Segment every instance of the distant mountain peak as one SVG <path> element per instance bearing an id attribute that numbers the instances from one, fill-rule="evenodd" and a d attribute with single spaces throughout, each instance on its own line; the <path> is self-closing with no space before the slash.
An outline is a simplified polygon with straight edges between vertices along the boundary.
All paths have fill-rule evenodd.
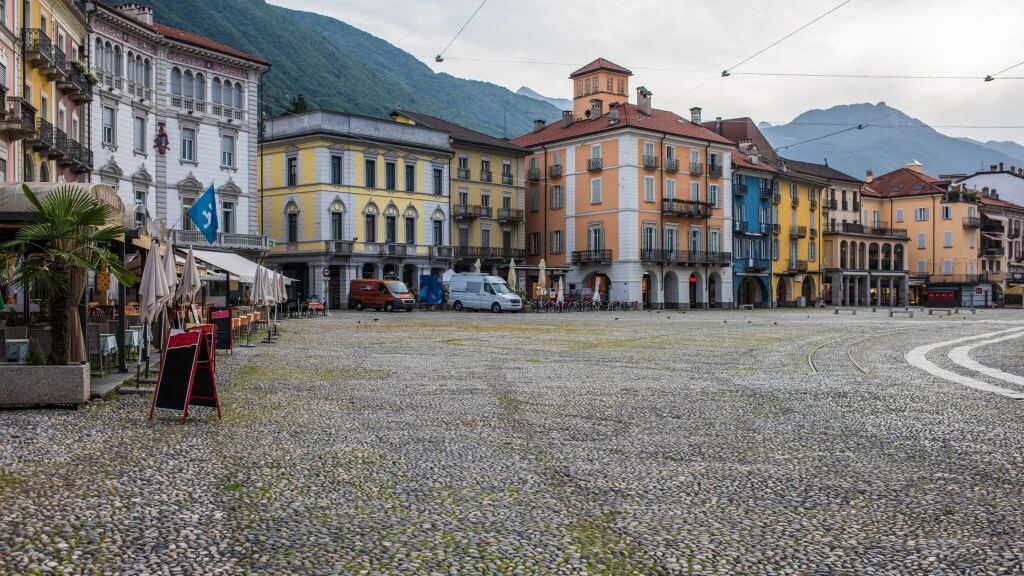
<path id="1" fill-rule="evenodd" d="M 548 97 L 540 94 L 526 86 L 521 86 L 516 92 L 516 94 L 529 97 L 540 101 L 548 103 L 562 110 L 572 110 L 573 106 L 572 101 L 568 99 Z"/>

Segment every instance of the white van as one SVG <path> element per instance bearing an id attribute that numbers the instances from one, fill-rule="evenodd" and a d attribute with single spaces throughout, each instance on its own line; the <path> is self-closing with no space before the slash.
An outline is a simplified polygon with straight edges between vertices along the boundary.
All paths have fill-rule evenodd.
<path id="1" fill-rule="evenodd" d="M 449 282 L 449 294 L 448 299 L 454 310 L 471 309 L 490 310 L 494 312 L 509 311 L 517 311 L 522 309 L 522 302 L 518 295 L 513 292 L 503 278 L 479 273 L 455 273 Z"/>

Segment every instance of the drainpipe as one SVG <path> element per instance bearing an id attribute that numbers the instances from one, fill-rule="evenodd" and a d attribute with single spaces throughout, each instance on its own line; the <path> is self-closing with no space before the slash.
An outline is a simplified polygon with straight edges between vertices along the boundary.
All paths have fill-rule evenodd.
<path id="1" fill-rule="evenodd" d="M 662 160 L 659 167 L 659 183 L 658 190 L 660 191 L 658 197 L 662 203 L 664 199 L 664 190 L 665 170 L 664 165 L 666 158 L 664 142 L 667 135 L 663 134 L 659 145 L 659 149 L 662 154 Z M 661 282 L 660 280 L 661 301 L 659 305 L 659 309 L 665 309 L 664 295 L 665 291 L 664 289 L 665 263 L 664 258 L 660 258 L 660 264 Z M 664 226 L 664 217 L 663 210 L 659 210 L 659 230 L 662 235 L 659 243 L 662 245 L 662 252 L 665 253 L 664 242 L 665 233 Z M 654 240 L 658 241 L 658 237 Z"/>
<path id="2" fill-rule="evenodd" d="M 541 253 L 542 259 L 546 261 L 546 257 L 548 254 L 548 244 L 547 240 L 549 231 L 548 228 L 548 183 L 547 170 L 548 166 L 547 159 L 547 149 L 545 145 L 541 145 L 543 162 L 542 165 L 543 175 L 538 175 L 543 183 L 543 203 L 540 207 L 543 213 L 543 227 L 542 232 Z M 563 178 L 566 177 L 564 167 L 563 169 Z M 547 290 L 545 286 L 545 295 L 547 294 Z"/>
<path id="3" fill-rule="evenodd" d="M 704 243 L 703 250 L 704 254 L 705 282 L 705 307 L 710 309 L 709 294 L 709 266 L 707 261 L 709 238 L 709 218 L 704 219 Z M 709 170 L 704 170 L 705 186 L 705 197 L 708 204 L 710 214 L 711 208 L 709 195 L 710 147 L 710 140 L 705 148 L 705 156 L 706 162 L 709 166 Z"/>
<path id="4" fill-rule="evenodd" d="M 768 232 L 769 240 L 767 248 L 767 258 L 769 265 L 769 284 L 768 288 L 769 302 L 769 309 L 775 308 L 774 297 L 774 249 L 775 239 L 773 231 L 774 225 L 774 200 L 773 198 L 775 185 L 778 175 L 772 177 L 770 185 L 768 204 L 769 210 L 768 214 L 769 218 L 769 228 Z"/>

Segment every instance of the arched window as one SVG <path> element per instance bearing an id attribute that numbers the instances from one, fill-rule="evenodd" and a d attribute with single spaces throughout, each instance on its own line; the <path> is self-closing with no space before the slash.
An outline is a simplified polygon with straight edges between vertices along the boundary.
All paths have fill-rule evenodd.
<path id="1" fill-rule="evenodd" d="M 33 160 L 31 154 L 27 153 L 24 156 L 24 175 L 23 180 L 26 182 L 31 182 L 35 180 L 34 169 L 34 165 Z"/>
<path id="2" fill-rule="evenodd" d="M 894 256 L 893 269 L 899 271 L 904 270 L 904 250 L 902 245 L 898 244 L 894 246 Z"/>
<path id="3" fill-rule="evenodd" d="M 40 164 L 39 177 L 39 182 L 49 182 L 49 170 L 47 161 Z"/>
<path id="4" fill-rule="evenodd" d="M 135 78 L 134 55 L 132 51 L 128 51 L 127 54 L 127 67 L 126 65 L 127 78 L 130 82 L 134 82 Z"/>
<path id="5" fill-rule="evenodd" d="M 109 72 L 113 72 L 113 48 L 111 43 L 107 42 L 104 47 L 104 69 Z"/>
<path id="6" fill-rule="evenodd" d="M 404 212 L 405 243 L 409 245 L 413 245 L 417 243 L 416 226 L 418 214 L 415 208 L 410 205 Z"/>
<path id="7" fill-rule="evenodd" d="M 144 69 L 144 85 L 148 88 L 152 88 L 152 69 L 150 61 L 147 57 L 143 63 Z"/>
<path id="8" fill-rule="evenodd" d="M 298 216 L 299 210 L 294 201 L 290 201 L 286 207 L 286 228 L 286 242 L 298 242 Z"/>
<path id="9" fill-rule="evenodd" d="M 243 89 L 241 83 L 235 83 L 234 90 L 234 107 L 240 110 L 243 106 L 242 104 L 243 98 Z"/>
<path id="10" fill-rule="evenodd" d="M 223 87 L 223 94 L 222 101 L 225 106 L 231 106 L 232 102 L 232 86 L 231 82 L 225 81 Z"/>
<path id="11" fill-rule="evenodd" d="M 114 56 L 114 67 L 113 71 L 118 77 L 123 76 L 123 64 L 121 47 L 115 44 L 113 58 Z"/>
<path id="12" fill-rule="evenodd" d="M 195 79 L 195 99 L 198 101 L 204 101 L 206 92 L 205 78 L 203 74 L 197 72 Z"/>
<path id="13" fill-rule="evenodd" d="M 331 240 L 340 240 L 344 239 L 344 216 L 345 208 L 344 203 L 340 200 L 335 200 L 330 207 L 331 227 Z"/>
<path id="14" fill-rule="evenodd" d="M 182 94 L 186 97 L 190 98 L 193 97 L 194 87 L 194 79 L 193 75 L 191 71 L 185 71 L 183 77 L 183 81 Z"/>
<path id="15" fill-rule="evenodd" d="M 221 82 L 219 78 L 213 77 L 211 84 L 211 101 L 215 104 L 220 104 L 222 100 Z"/>
<path id="16" fill-rule="evenodd" d="M 432 244 L 435 246 L 439 246 L 443 245 L 444 241 L 445 217 L 444 212 L 438 209 L 433 213 L 432 220 Z"/>
<path id="17" fill-rule="evenodd" d="M 170 91 L 173 95 L 182 95 L 182 74 L 180 69 L 176 67 L 171 68 Z"/>
<path id="18" fill-rule="evenodd" d="M 93 67 L 99 70 L 104 70 L 103 55 L 103 44 L 100 38 L 97 38 L 95 44 L 93 56 Z"/>
<path id="19" fill-rule="evenodd" d="M 840 261 L 839 265 L 841 269 L 847 269 L 848 249 L 848 245 L 847 241 L 843 240 L 840 245 Z"/>
<path id="20" fill-rule="evenodd" d="M 135 65 L 135 81 L 140 84 L 144 83 L 145 77 L 145 69 L 143 64 L 143 60 L 141 56 L 137 54 L 134 65 Z"/>
<path id="21" fill-rule="evenodd" d="M 364 228 L 363 232 L 364 236 L 364 241 L 368 243 L 377 243 L 377 216 L 379 212 L 377 206 L 371 201 L 364 210 Z"/>
<path id="22" fill-rule="evenodd" d="M 892 246 L 887 243 L 883 243 L 881 249 L 881 270 L 892 270 Z"/>

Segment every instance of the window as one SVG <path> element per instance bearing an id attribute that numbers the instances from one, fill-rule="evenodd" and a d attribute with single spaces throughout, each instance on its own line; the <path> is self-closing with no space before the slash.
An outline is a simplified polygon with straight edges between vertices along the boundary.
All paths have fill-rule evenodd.
<path id="1" fill-rule="evenodd" d="M 975 247 L 975 236 L 976 235 L 972 234 L 968 236 L 969 238 L 969 248 L 974 249 Z"/>
<path id="2" fill-rule="evenodd" d="M 653 203 L 655 200 L 655 182 L 654 177 L 650 176 L 646 176 L 644 179 L 644 201 Z"/>
<path id="3" fill-rule="evenodd" d="M 952 207 L 947 205 L 942 207 L 942 218 L 945 220 L 952 220 Z"/>
<path id="4" fill-rule="evenodd" d="M 904 210 L 902 209 L 897 209 L 895 212 L 895 218 L 897 223 L 901 223 L 904 222 Z"/>
<path id="5" fill-rule="evenodd" d="M 439 196 L 444 193 L 443 186 L 443 171 L 439 168 L 435 168 L 433 171 L 433 182 L 434 194 Z"/>
<path id="6" fill-rule="evenodd" d="M 191 218 L 187 217 L 187 212 L 194 202 L 195 198 L 181 197 L 181 229 L 187 231 L 196 230 L 195 225 Z"/>
<path id="7" fill-rule="evenodd" d="M 530 255 L 540 255 L 542 247 L 541 246 L 541 232 L 531 232 L 529 239 L 529 249 Z"/>
<path id="8" fill-rule="evenodd" d="M 195 129 L 191 128 L 182 128 L 181 133 L 181 161 L 194 162 L 195 160 Z"/>
<path id="9" fill-rule="evenodd" d="M 551 186 L 551 193 L 550 200 L 552 209 L 559 209 L 564 207 L 564 188 L 560 185 Z"/>
<path id="10" fill-rule="evenodd" d="M 943 275 L 952 275 L 953 271 L 952 270 L 953 266 L 952 264 L 952 260 L 948 259 L 943 260 Z"/>
<path id="11" fill-rule="evenodd" d="M 146 215 L 147 210 L 146 205 L 146 190 L 134 190 L 135 203 L 137 207 L 135 210 L 135 223 L 136 227 L 141 227 L 145 225 Z"/>
<path id="12" fill-rule="evenodd" d="M 364 215 L 364 233 L 366 242 L 373 243 L 377 243 L 376 217 L 376 213 L 369 212 Z"/>
<path id="13" fill-rule="evenodd" d="M 294 243 L 292 242 L 297 242 L 298 228 L 297 217 L 297 213 L 289 213 L 287 216 L 287 242 Z"/>
<path id="14" fill-rule="evenodd" d="M 772 254 L 771 256 L 773 260 L 778 260 L 780 252 L 780 244 L 778 238 L 773 238 L 772 243 Z"/>
<path id="15" fill-rule="evenodd" d="M 791 184 L 790 187 L 790 195 L 792 199 L 798 199 L 799 193 L 799 189 L 797 184 Z"/>
<path id="16" fill-rule="evenodd" d="M 513 184 L 512 169 L 511 162 L 505 161 L 502 165 L 502 184 L 509 185 Z"/>
<path id="17" fill-rule="evenodd" d="M 433 242 L 435 246 L 441 246 L 443 243 L 443 221 L 438 219 L 433 219 Z"/>
<path id="18" fill-rule="evenodd" d="M 134 119 L 134 151 L 137 152 L 145 153 L 146 147 L 146 119 L 137 115 Z"/>
<path id="19" fill-rule="evenodd" d="M 481 232 L 481 248 L 490 248 L 491 244 L 490 243 L 490 229 L 486 227 L 483 227 L 480 232 Z"/>
<path id="20" fill-rule="evenodd" d="M 530 210 L 535 212 L 539 210 L 540 203 L 539 192 L 539 188 L 533 187 L 530 192 Z"/>
<path id="21" fill-rule="evenodd" d="M 480 180 L 486 182 L 491 182 L 492 178 L 489 159 L 481 159 L 481 165 Z"/>
<path id="22" fill-rule="evenodd" d="M 103 144 L 111 146 L 116 146 L 116 134 L 115 130 L 116 124 L 116 113 L 114 108 L 105 106 L 103 108 L 103 115 L 102 134 Z"/>
<path id="23" fill-rule="evenodd" d="M 669 146 L 666 146 L 666 152 L 665 150 L 667 160 L 673 160 L 676 158 L 675 153 L 675 147 L 671 145 L 667 145 Z"/>
<path id="24" fill-rule="evenodd" d="M 331 155 L 330 159 L 331 173 L 331 184 L 336 185 L 342 185 L 342 157 L 337 155 Z"/>
<path id="25" fill-rule="evenodd" d="M 922 208 L 915 208 L 915 221 L 928 221 L 928 207 Z"/>
<path id="26" fill-rule="evenodd" d="M 556 230 L 551 232 L 550 253 L 555 254 L 560 254 L 564 252 L 564 232 L 560 230 Z"/>
<path id="27" fill-rule="evenodd" d="M 604 231 L 603 227 L 598 225 L 599 226 L 591 226 L 588 230 L 588 250 L 604 250 Z"/>
<path id="28" fill-rule="evenodd" d="M 601 157 L 601 144 L 596 144 L 591 146 L 591 159 L 595 161 L 599 164 Z"/>
<path id="29" fill-rule="evenodd" d="M 334 206 L 332 206 L 331 217 L 331 238 L 334 240 L 340 240 L 344 239 L 343 232 L 343 220 L 344 214 L 340 202 L 335 202 Z"/>
<path id="30" fill-rule="evenodd" d="M 405 174 L 405 191 L 410 192 L 415 192 L 415 164 L 407 164 L 404 166 Z"/>
<path id="31" fill-rule="evenodd" d="M 385 243 L 397 243 L 397 217 L 394 215 L 385 214 Z"/>
<path id="32" fill-rule="evenodd" d="M 641 247 L 643 251 L 647 252 L 657 249 L 657 228 L 653 225 L 645 225 L 642 230 Z"/>
<path id="33" fill-rule="evenodd" d="M 376 184 L 376 161 L 371 159 L 366 159 L 364 167 L 364 186 L 367 188 L 374 188 Z"/>
<path id="34" fill-rule="evenodd" d="M 810 241 L 808 247 L 808 261 L 812 262 L 816 261 L 817 253 L 817 248 L 816 241 Z"/>
<path id="35" fill-rule="evenodd" d="M 458 205 L 463 206 L 467 206 L 469 201 L 468 198 L 468 189 L 460 189 L 458 193 Z"/>
<path id="36" fill-rule="evenodd" d="M 601 183 L 603 182 L 599 179 L 595 179 L 591 181 L 591 204 L 597 204 L 601 203 L 602 193 L 602 188 Z"/>
<path id="37" fill-rule="evenodd" d="M 412 245 L 416 244 L 416 221 L 415 217 L 407 216 L 405 218 L 405 238 L 406 244 Z"/>
<path id="38" fill-rule="evenodd" d="M 700 186 L 699 182 L 691 182 L 690 189 L 690 200 L 695 201 L 700 201 Z"/>
<path id="39" fill-rule="evenodd" d="M 222 217 L 219 223 L 220 228 L 220 232 L 228 234 L 234 233 L 234 213 L 235 203 L 231 201 L 222 202 Z"/>
<path id="40" fill-rule="evenodd" d="M 673 179 L 668 179 L 665 183 L 665 197 L 671 199 L 676 197 L 676 181 Z"/>
<path id="41" fill-rule="evenodd" d="M 926 233 L 919 233 L 917 239 L 917 248 L 922 249 L 926 249 Z"/>
<path id="42" fill-rule="evenodd" d="M 715 208 L 719 208 L 720 206 L 719 186 L 716 184 L 709 184 L 708 189 L 708 202 Z"/>
<path id="43" fill-rule="evenodd" d="M 953 246 L 952 232 L 947 231 L 943 233 L 944 245 L 945 248 L 949 248 Z"/>
<path id="44" fill-rule="evenodd" d="M 221 165 L 225 167 L 234 167 L 235 145 L 235 140 L 234 136 L 228 135 L 222 135 L 222 154 Z"/>
<path id="45" fill-rule="evenodd" d="M 297 157 L 289 157 L 286 161 L 286 186 L 297 186 Z"/>
<path id="46" fill-rule="evenodd" d="M 925 260 L 918 260 L 917 263 L 917 272 L 923 274 L 927 272 L 927 264 Z"/>
<path id="47" fill-rule="evenodd" d="M 396 190 L 396 166 L 394 162 L 385 162 L 385 189 L 390 190 Z"/>

